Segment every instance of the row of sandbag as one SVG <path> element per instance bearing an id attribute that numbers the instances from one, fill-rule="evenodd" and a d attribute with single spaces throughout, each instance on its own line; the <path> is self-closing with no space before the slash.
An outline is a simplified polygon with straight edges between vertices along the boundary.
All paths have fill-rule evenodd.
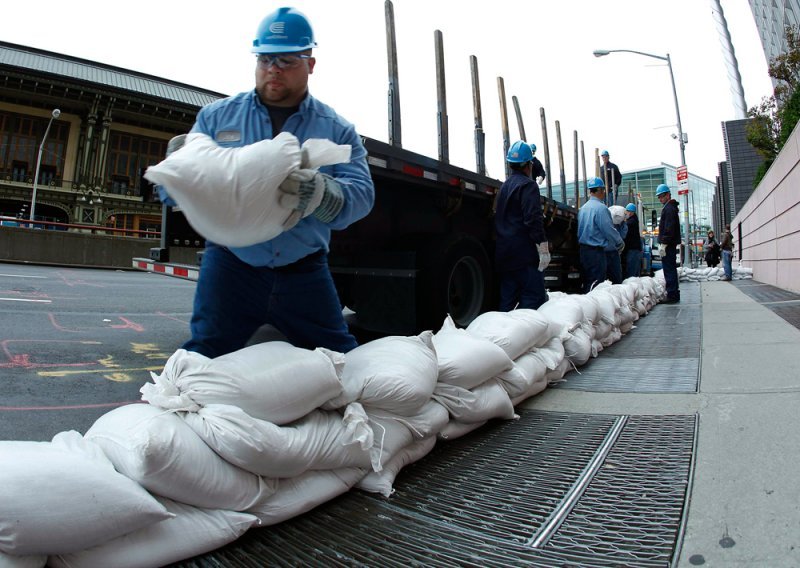
<path id="1" fill-rule="evenodd" d="M 0 554 L 0 566 L 42 566 L 48 554 L 52 566 L 158 566 L 206 552 L 233 541 L 252 526 L 274 524 L 297 515 L 354 487 L 389 495 L 399 469 L 429 453 L 437 441 L 459 437 L 493 418 L 515 419 L 514 405 L 536 394 L 620 338 L 664 293 L 654 279 L 631 279 L 620 285 L 602 284 L 585 296 L 551 293 L 551 300 L 539 309 L 483 313 L 465 329 L 458 329 L 448 317 L 440 331 L 409 337 L 387 337 L 365 344 L 345 355 L 321 349 L 308 351 L 280 342 L 262 343 L 213 360 L 180 349 L 141 391 L 147 404 L 127 405 L 101 416 L 82 438 L 77 432 L 62 432 L 51 442 L 0 442 L 3 463 L 17 464 L 0 475 L 7 494 L 0 524 L 0 550 L 25 557 Z"/>
<path id="2" fill-rule="evenodd" d="M 678 269 L 679 281 L 717 281 L 721 280 L 725 277 L 724 270 L 720 265 L 716 267 L 688 268 L 680 267 Z M 732 268 L 732 280 L 749 279 L 753 278 L 753 269 L 748 267 L 736 266 Z"/>

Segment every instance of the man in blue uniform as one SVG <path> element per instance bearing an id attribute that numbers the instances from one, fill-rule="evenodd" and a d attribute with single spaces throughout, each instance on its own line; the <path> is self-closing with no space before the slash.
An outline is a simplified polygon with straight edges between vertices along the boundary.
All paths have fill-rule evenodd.
<path id="1" fill-rule="evenodd" d="M 496 241 L 495 263 L 500 276 L 500 311 L 509 311 L 515 308 L 536 309 L 547 301 L 543 272 L 550 263 L 549 247 L 545 232 L 538 185 L 531 179 L 533 155 L 530 146 L 522 141 L 516 141 L 507 153 L 507 161 L 512 173 L 502 186 L 497 198 L 495 219 Z"/>
<path id="2" fill-rule="evenodd" d="M 340 230 L 367 215 L 374 204 L 374 188 L 368 168 L 365 149 L 353 125 L 342 118 L 331 108 L 308 94 L 308 79 L 316 64 L 311 49 L 317 46 L 310 23 L 302 13 L 292 8 L 280 8 L 264 18 L 258 27 L 251 51 L 256 54 L 255 89 L 207 105 L 198 114 L 192 131 L 208 134 L 222 147 L 239 147 L 272 138 L 282 131 L 293 133 L 301 143 L 310 138 L 320 138 L 352 146 L 351 162 L 322 168 L 319 173 L 304 169 L 305 177 L 287 179 L 281 186 L 282 200 L 295 209 L 294 225 L 272 240 L 246 247 L 223 247 L 207 241 L 197 285 L 191 322 L 192 338 L 183 345 L 185 349 L 216 357 L 242 348 L 260 326 L 271 324 L 296 346 L 306 348 L 324 347 L 344 353 L 357 346 L 356 339 L 349 332 L 327 262 L 331 230 Z M 166 200 L 169 188 L 161 188 L 162 198 Z"/>
<path id="3" fill-rule="evenodd" d="M 617 194 L 622 182 L 622 175 L 617 165 L 609 161 L 610 156 L 608 150 L 603 150 L 601 154 L 602 163 L 600 166 L 600 177 L 604 182 L 607 189 L 607 205 L 616 205 Z"/>
<path id="4" fill-rule="evenodd" d="M 624 247 L 623 239 L 614 227 L 610 211 L 604 203 L 605 195 L 605 187 L 602 179 L 596 177 L 589 180 L 587 184 L 590 194 L 588 201 L 580 208 L 578 218 L 578 237 L 584 285 L 584 292 L 589 292 L 593 286 L 605 280 L 607 268 L 605 248 L 613 245 L 620 253 Z"/>
<path id="5" fill-rule="evenodd" d="M 661 204 L 663 205 L 659 222 L 659 251 L 661 258 L 667 293 L 667 297 L 664 303 L 674 304 L 680 302 L 680 295 L 677 270 L 677 248 L 681 241 L 678 202 L 671 198 L 670 188 L 665 184 L 660 184 L 656 190 L 656 196 Z"/>

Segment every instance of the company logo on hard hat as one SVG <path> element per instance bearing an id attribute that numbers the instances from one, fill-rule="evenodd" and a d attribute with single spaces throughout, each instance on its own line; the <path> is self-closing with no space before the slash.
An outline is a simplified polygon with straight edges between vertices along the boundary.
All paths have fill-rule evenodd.
<path id="1" fill-rule="evenodd" d="M 269 27 L 269 31 L 274 34 L 284 35 L 285 31 L 285 22 L 272 22 Z"/>

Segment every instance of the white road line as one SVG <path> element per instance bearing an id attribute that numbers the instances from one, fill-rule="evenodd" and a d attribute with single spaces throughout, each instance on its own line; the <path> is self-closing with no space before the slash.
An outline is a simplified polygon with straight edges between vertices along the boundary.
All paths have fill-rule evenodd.
<path id="1" fill-rule="evenodd" d="M 52 303 L 52 301 L 50 300 L 33 299 L 11 298 L 4 298 L 0 297 L 0 301 L 16 301 L 23 302 L 46 303 Z"/>
<path id="2" fill-rule="evenodd" d="M 6 274 L 0 273 L 0 276 L 7 277 L 28 278 L 48 279 L 47 278 L 49 277 L 43 276 L 26 275 L 10 274 Z"/>

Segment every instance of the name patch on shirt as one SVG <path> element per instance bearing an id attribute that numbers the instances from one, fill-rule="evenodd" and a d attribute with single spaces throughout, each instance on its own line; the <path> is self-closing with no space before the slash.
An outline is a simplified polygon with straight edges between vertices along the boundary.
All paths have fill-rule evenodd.
<path id="1" fill-rule="evenodd" d="M 241 140 L 241 131 L 221 131 L 216 133 L 216 138 L 215 136 L 217 142 L 237 142 Z"/>

